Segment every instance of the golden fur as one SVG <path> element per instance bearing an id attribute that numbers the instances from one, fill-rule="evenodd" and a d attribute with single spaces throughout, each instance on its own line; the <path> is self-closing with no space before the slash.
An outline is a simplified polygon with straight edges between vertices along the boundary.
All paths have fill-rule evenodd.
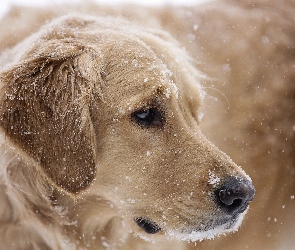
<path id="1" fill-rule="evenodd" d="M 1 181 L 2 185 L 0 229 L 4 239 L 0 244 L 11 249 L 40 248 L 67 249 L 99 247 L 113 249 L 155 249 L 185 249 L 289 249 L 294 243 L 292 236 L 295 230 L 293 217 L 294 203 L 294 90 L 292 83 L 294 76 L 293 58 L 294 38 L 294 4 L 290 0 L 281 5 L 278 1 L 256 2 L 221 1 L 189 8 L 172 7 L 139 9 L 133 6 L 116 8 L 87 5 L 78 7 L 80 13 L 122 16 L 145 27 L 163 28 L 183 44 L 195 60 L 195 66 L 211 78 L 205 78 L 193 68 L 192 63 L 177 43 L 164 32 L 138 27 L 125 21 L 109 19 L 108 28 L 99 26 L 103 23 L 92 17 L 69 18 L 65 29 L 60 33 L 60 25 L 51 24 L 32 37 L 13 49 L 5 50 L 19 43 L 32 32 L 36 32 L 45 21 L 77 9 L 76 7 L 36 9 L 14 8 L 0 24 L 2 32 L 0 47 L 3 52 L 0 62 L 2 95 L 1 100 L 2 127 L 6 131 L 2 136 Z M 200 125 L 204 133 L 248 172 L 253 179 L 257 193 L 245 224 L 237 233 L 209 241 L 188 244 L 175 241 L 176 237 L 187 239 L 175 229 L 168 240 L 163 232 L 151 236 L 141 232 L 134 222 L 134 216 L 153 217 L 168 228 L 180 229 L 183 222 L 195 217 L 194 223 L 200 223 L 200 218 L 211 219 L 216 215 L 216 205 L 211 198 L 216 175 L 223 182 L 229 175 L 244 176 L 244 172 L 202 136 L 196 123 L 203 114 L 204 118 Z M 165 130 L 167 138 L 154 130 L 151 134 L 129 122 L 131 111 L 141 109 L 148 104 L 152 106 L 162 104 L 170 124 Z M 132 236 L 129 230 L 157 243 L 151 243 Z M 202 110 L 197 112 L 205 89 L 207 93 Z M 118 64 L 119 58 L 128 58 L 128 65 Z M 156 63 L 152 71 L 146 72 L 151 60 Z M 102 38 L 94 41 L 97 31 Z M 202 169 L 190 167 L 199 165 L 202 160 Z M 116 61 L 109 56 L 117 53 Z M 195 239 L 210 235 L 195 235 Z M 31 24 L 22 28 L 21 23 Z M 206 87 L 201 90 L 200 81 Z M 187 223 L 187 228 L 196 227 Z M 215 164 L 224 166 L 217 169 Z"/>
<path id="2" fill-rule="evenodd" d="M 5 184 L 4 207 L 8 206 L 1 219 L 5 221 L 2 232 L 16 236 L 13 242 L 8 234 L 1 243 L 8 248 L 92 249 L 98 246 L 113 249 L 135 247 L 133 242 L 127 240 L 135 234 L 150 241 L 173 239 L 184 239 L 191 240 L 207 238 L 217 234 L 234 230 L 238 227 L 254 194 L 254 188 L 239 213 L 229 214 L 216 202 L 215 192 L 233 178 L 248 189 L 249 177 L 223 153 L 211 144 L 201 133 L 198 127 L 198 109 L 202 100 L 201 75 L 194 69 L 185 53 L 168 34 L 158 31 L 138 28 L 123 20 L 82 16 L 68 16 L 54 21 L 26 40 L 14 50 L 12 62 L 4 67 L 1 73 L 1 127 L 5 134 L 3 150 L 13 155 L 8 158 L 9 162 L 4 167 Z M 139 118 L 148 112 L 153 113 L 152 123 Z M 235 189 L 229 192 L 240 192 Z"/>

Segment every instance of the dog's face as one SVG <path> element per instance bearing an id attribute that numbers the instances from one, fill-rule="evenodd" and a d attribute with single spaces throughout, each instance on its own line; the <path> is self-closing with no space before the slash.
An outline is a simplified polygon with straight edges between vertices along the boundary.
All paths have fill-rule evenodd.
<path id="1" fill-rule="evenodd" d="M 200 239 L 236 229 L 242 219 L 255 191 L 248 176 L 223 153 L 216 148 L 202 135 L 198 125 L 198 109 L 202 100 L 202 92 L 200 86 L 200 75 L 191 65 L 184 52 L 165 34 L 139 30 L 118 21 L 113 24 L 108 24 L 109 20 L 84 19 L 74 19 L 68 18 L 54 24 L 36 38 L 30 49 L 19 57 L 18 61 L 1 75 L 1 83 L 4 90 L 1 97 L 1 125 L 12 142 L 36 162 L 54 186 L 87 199 L 87 195 L 96 195 L 110 201 L 118 210 L 127 229 L 144 236 L 154 234 L 154 239 L 163 235 L 169 235 L 184 239 Z"/>

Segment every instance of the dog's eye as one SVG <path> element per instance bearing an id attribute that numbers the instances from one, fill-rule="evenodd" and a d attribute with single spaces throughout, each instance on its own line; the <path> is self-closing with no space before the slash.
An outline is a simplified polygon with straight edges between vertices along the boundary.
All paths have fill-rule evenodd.
<path id="1" fill-rule="evenodd" d="M 145 109 L 137 111 L 132 114 L 132 117 L 135 119 L 138 124 L 147 127 L 158 127 L 163 125 L 163 118 L 160 111 L 156 108 L 148 108 L 150 109 Z"/>

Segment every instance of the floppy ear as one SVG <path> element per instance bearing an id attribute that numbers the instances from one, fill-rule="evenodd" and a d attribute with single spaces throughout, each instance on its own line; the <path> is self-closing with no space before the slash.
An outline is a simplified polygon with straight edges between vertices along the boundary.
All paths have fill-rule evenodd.
<path id="1" fill-rule="evenodd" d="M 52 181 L 58 186 L 71 193 L 77 193 L 91 184 L 95 175 L 95 139 L 89 108 L 93 92 L 99 92 L 100 68 L 99 56 L 93 51 L 73 42 L 48 40 L 47 43 L 31 50 L 20 62 L 1 73 L 0 78 L 2 88 L 0 95 L 0 125 L 4 130 L 8 138 L 19 148 L 34 159 Z"/>

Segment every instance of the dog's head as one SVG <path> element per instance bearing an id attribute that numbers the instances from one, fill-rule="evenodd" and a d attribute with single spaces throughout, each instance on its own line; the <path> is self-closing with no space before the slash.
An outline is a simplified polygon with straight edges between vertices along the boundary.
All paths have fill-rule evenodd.
<path id="1" fill-rule="evenodd" d="M 240 223 L 255 192 L 248 176 L 223 153 L 210 143 L 202 134 L 199 129 L 198 109 L 201 103 L 203 95 L 200 85 L 201 75 L 195 70 L 182 48 L 165 33 L 137 28 L 121 20 L 66 17 L 46 27 L 40 34 L 25 42 L 30 47 L 18 55 L 16 61 L 1 72 L 1 126 L 12 143 L 26 155 L 35 161 L 51 184 L 59 189 L 75 195 L 97 195 L 109 200 L 120 212 L 127 228 L 139 234 L 171 235 L 183 239 L 200 239 L 236 229 Z"/>

